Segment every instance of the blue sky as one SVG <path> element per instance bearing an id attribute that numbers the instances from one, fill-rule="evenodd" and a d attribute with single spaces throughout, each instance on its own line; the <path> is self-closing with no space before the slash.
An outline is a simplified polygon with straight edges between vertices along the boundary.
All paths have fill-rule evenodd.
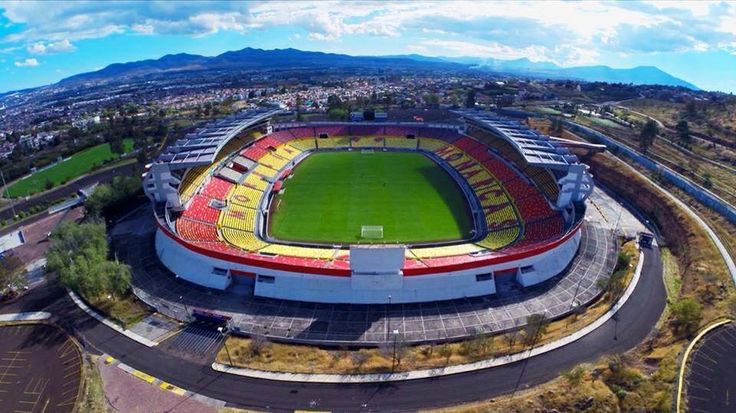
<path id="1" fill-rule="evenodd" d="M 535 61 L 550 61 L 563 66 L 602 64 L 614 67 L 655 66 L 705 89 L 736 92 L 736 3 L 718 2 L 659 2 L 636 1 L 616 2 L 491 2 L 473 1 L 359 2 L 305 1 L 283 2 L 96 2 L 77 1 L 69 2 L 0 2 L 0 92 L 52 83 L 71 75 L 101 68 L 112 63 L 161 57 L 166 54 L 183 52 L 210 55 L 248 47 L 269 49 L 286 47 L 361 55 L 383 55 L 417 53 L 432 56 L 472 56 L 502 59 L 528 58 Z"/>

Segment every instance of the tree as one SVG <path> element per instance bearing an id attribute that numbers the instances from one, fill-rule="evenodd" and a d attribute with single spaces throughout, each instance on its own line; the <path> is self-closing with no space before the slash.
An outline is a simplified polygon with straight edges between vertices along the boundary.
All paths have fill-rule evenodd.
<path id="1" fill-rule="evenodd" d="M 52 232 L 50 239 L 50 246 L 47 255 L 47 264 L 49 269 L 58 273 L 62 283 L 80 294 L 89 300 L 94 300 L 102 297 L 111 296 L 115 298 L 123 296 L 130 289 L 130 269 L 127 265 L 108 260 L 109 248 L 104 224 L 96 223 L 77 224 L 73 222 L 63 222 Z"/>
<path id="2" fill-rule="evenodd" d="M 524 327 L 524 335 L 526 344 L 530 345 L 536 342 L 538 338 L 545 334 L 548 326 L 548 321 L 546 315 L 542 313 L 538 313 L 529 315 L 526 320 L 526 324 Z"/>
<path id="3" fill-rule="evenodd" d="M 677 124 L 675 128 L 678 134 L 680 141 L 686 146 L 690 144 L 691 140 L 691 134 L 688 122 L 684 120 L 680 120 Z"/>
<path id="4" fill-rule="evenodd" d="M 14 253 L 8 253 L 0 261 L 0 293 L 9 290 L 13 291 L 23 286 L 25 279 L 23 275 L 24 264 Z"/>
<path id="5" fill-rule="evenodd" d="M 516 343 L 518 338 L 518 331 L 514 330 L 510 331 L 503 335 L 503 341 L 505 342 L 509 349 L 512 349 Z"/>
<path id="6" fill-rule="evenodd" d="M 122 138 L 118 137 L 115 137 L 110 143 L 110 148 L 111 152 L 118 155 L 122 155 L 125 151 L 123 142 Z"/>
<path id="7" fill-rule="evenodd" d="M 581 366 L 577 366 L 571 370 L 561 373 L 562 377 L 566 380 L 569 388 L 577 388 L 582 382 L 585 376 L 585 370 Z"/>
<path id="8" fill-rule="evenodd" d="M 475 89 L 470 89 L 467 94 L 466 96 L 465 105 L 466 108 L 474 108 L 476 104 L 476 93 Z"/>
<path id="9" fill-rule="evenodd" d="M 253 335 L 251 339 L 249 346 L 249 350 L 251 355 L 251 357 L 260 355 L 270 347 L 270 343 L 265 336 L 259 335 Z"/>
<path id="10" fill-rule="evenodd" d="M 659 129 L 656 122 L 651 119 L 647 121 L 642 130 L 639 137 L 639 146 L 643 153 L 647 153 L 649 148 L 653 145 L 655 139 L 659 132 Z"/>
<path id="11" fill-rule="evenodd" d="M 140 180 L 135 177 L 118 176 L 114 178 L 110 184 L 102 184 L 97 186 L 93 192 L 85 201 L 85 206 L 89 214 L 98 217 L 108 215 L 122 207 L 141 192 Z"/>
<path id="12" fill-rule="evenodd" d="M 683 331 L 687 334 L 690 334 L 698 329 L 702 316 L 702 307 L 695 299 L 688 297 L 680 300 L 671 306 L 672 313 L 674 317 L 674 325 L 676 331 Z"/>

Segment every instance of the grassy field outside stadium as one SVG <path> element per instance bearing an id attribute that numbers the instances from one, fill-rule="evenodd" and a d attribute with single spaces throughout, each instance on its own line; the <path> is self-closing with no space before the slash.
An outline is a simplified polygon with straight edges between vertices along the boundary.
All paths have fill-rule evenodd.
<path id="1" fill-rule="evenodd" d="M 100 166 L 106 161 L 118 158 L 118 155 L 112 152 L 109 143 L 105 143 L 86 149 L 75 154 L 69 158 L 48 168 L 36 172 L 27 177 L 18 180 L 9 184 L 7 192 L 3 191 L 3 196 L 9 196 L 12 198 L 31 195 L 46 190 L 46 185 L 47 181 L 51 181 L 54 187 L 70 180 L 78 177 L 90 171 L 96 166 Z M 123 142 L 125 153 L 130 152 L 133 148 L 133 143 L 132 139 L 125 139 Z"/>
<path id="2" fill-rule="evenodd" d="M 274 199 L 269 229 L 272 236 L 278 240 L 329 243 L 418 243 L 457 240 L 471 237 L 472 221 L 466 199 L 455 181 L 436 163 L 422 154 L 411 152 L 323 152 L 312 154 L 297 166 L 291 179 L 285 181 L 284 192 Z M 361 229 L 363 225 L 383 226 L 383 239 L 361 238 Z"/>

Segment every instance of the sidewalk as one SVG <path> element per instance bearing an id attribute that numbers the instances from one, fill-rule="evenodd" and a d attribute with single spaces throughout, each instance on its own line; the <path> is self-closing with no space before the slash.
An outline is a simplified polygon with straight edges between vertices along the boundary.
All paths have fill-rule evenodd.
<path id="1" fill-rule="evenodd" d="M 21 313 L 5 314 L 0 314 L 0 322 L 25 321 L 38 321 L 45 320 L 50 318 L 51 314 L 47 312 L 25 312 Z"/>
<path id="2" fill-rule="evenodd" d="M 145 346 L 153 347 L 159 344 L 129 330 L 124 329 L 117 324 L 109 320 L 101 315 L 96 311 L 92 309 L 83 302 L 76 293 L 69 289 L 67 289 L 69 295 L 77 306 L 89 315 L 108 327 Z"/>
<path id="3" fill-rule="evenodd" d="M 561 339 L 535 348 L 530 351 L 525 351 L 506 356 L 465 364 L 430 369 L 396 373 L 341 375 L 337 374 L 318 374 L 273 372 L 227 366 L 216 362 L 211 365 L 213 369 L 220 372 L 259 379 L 294 382 L 325 383 L 374 383 L 423 379 L 463 373 L 495 367 L 513 363 L 555 350 L 578 340 L 594 331 L 610 319 L 627 301 L 637 286 L 644 263 L 645 255 L 640 251 L 639 261 L 633 277 L 622 297 L 610 310 L 590 324 L 580 330 Z"/>

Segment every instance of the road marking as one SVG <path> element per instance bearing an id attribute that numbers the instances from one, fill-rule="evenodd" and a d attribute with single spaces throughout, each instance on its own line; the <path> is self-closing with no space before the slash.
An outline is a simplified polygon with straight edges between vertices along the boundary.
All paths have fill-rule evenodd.
<path id="1" fill-rule="evenodd" d="M 149 383 L 153 383 L 156 379 L 156 378 L 152 376 L 138 370 L 133 370 L 131 374 L 136 377 L 140 379 Z"/>
<path id="2" fill-rule="evenodd" d="M 186 394 L 186 390 L 183 389 L 169 383 L 162 381 L 161 382 L 159 386 L 160 388 L 171 392 L 176 394 L 180 396 L 184 396 Z"/>

